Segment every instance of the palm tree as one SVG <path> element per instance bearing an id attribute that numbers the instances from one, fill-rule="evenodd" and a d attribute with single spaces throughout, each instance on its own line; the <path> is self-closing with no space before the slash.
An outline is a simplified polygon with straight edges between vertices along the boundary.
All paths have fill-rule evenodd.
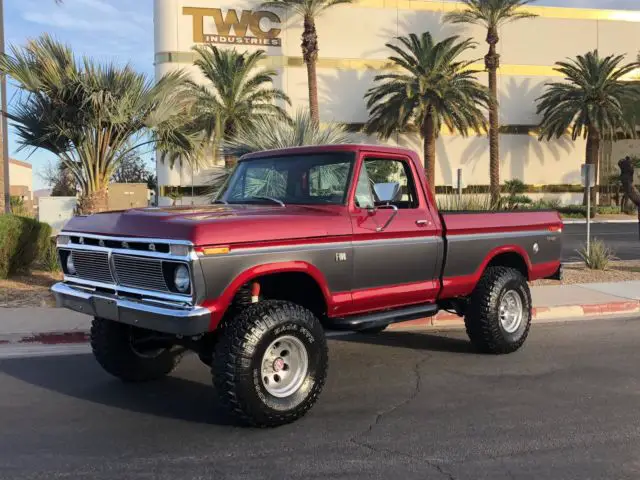
<path id="1" fill-rule="evenodd" d="M 351 134 L 347 132 L 345 127 L 337 123 L 319 126 L 313 121 L 308 110 L 298 109 L 292 121 L 279 121 L 275 122 L 264 118 L 258 120 L 249 128 L 243 128 L 237 132 L 236 136 L 225 143 L 223 148 L 225 152 L 238 157 L 245 154 L 260 151 L 310 145 L 323 145 L 347 143 L 354 143 L 355 139 Z"/>
<path id="2" fill-rule="evenodd" d="M 313 121 L 308 110 L 298 108 L 292 120 L 280 120 L 274 121 L 268 118 L 261 118 L 248 127 L 242 127 L 233 138 L 222 143 L 225 154 L 237 157 L 254 152 L 310 145 L 325 145 L 351 143 L 356 143 L 356 137 L 351 133 L 347 132 L 346 127 L 337 123 L 331 123 L 320 126 Z M 213 196 L 218 193 L 232 171 L 230 168 L 220 168 L 212 170 L 209 182 Z"/>
<path id="3" fill-rule="evenodd" d="M 436 141 L 443 124 L 464 136 L 470 131 L 479 132 L 486 129 L 486 121 L 483 111 L 489 104 L 489 94 L 486 88 L 479 83 L 469 68 L 473 61 L 456 60 L 460 55 L 474 47 L 474 43 L 469 39 L 458 42 L 458 36 L 452 36 L 436 44 L 428 31 L 419 36 L 411 34 L 407 37 L 398 37 L 402 46 L 386 45 L 398 55 L 389 57 L 390 61 L 400 69 L 400 73 L 392 73 L 375 76 L 374 85 L 365 95 L 370 117 L 364 129 L 368 134 L 377 133 L 385 140 L 399 131 L 416 128 L 423 140 L 425 166 L 430 189 L 435 192 L 435 179 Z"/>
<path id="4" fill-rule="evenodd" d="M 497 204 L 500 198 L 500 165 L 499 142 L 499 122 L 497 84 L 497 71 L 500 66 L 500 57 L 497 51 L 497 45 L 499 41 L 499 30 L 503 25 L 520 19 L 531 18 L 537 15 L 520 10 L 522 7 L 533 2 L 535 0 L 460 0 L 465 7 L 462 11 L 455 11 L 447 13 L 444 17 L 444 21 L 456 24 L 464 23 L 478 25 L 487 28 L 486 41 L 489 45 L 489 51 L 485 57 L 485 67 L 488 72 L 489 88 L 491 94 L 489 109 L 489 140 L 490 162 L 490 187 L 492 203 Z"/>
<path id="5" fill-rule="evenodd" d="M 564 62 L 556 62 L 556 70 L 565 76 L 565 82 L 547 82 L 545 92 L 538 99 L 537 113 L 542 116 L 540 124 L 540 139 L 560 138 L 570 130 L 574 141 L 581 136 L 586 138 L 586 163 L 594 165 L 596 181 L 598 184 L 599 157 L 601 141 L 605 138 L 614 138 L 617 133 L 634 136 L 636 126 L 626 107 L 640 100 L 640 87 L 634 83 L 622 81 L 621 79 L 640 66 L 637 61 L 623 65 L 624 55 L 600 57 L 596 50 Z M 592 189 L 592 199 L 595 203 L 596 189 Z M 584 202 L 588 198 L 585 190 Z"/>
<path id="6" fill-rule="evenodd" d="M 183 134 L 180 127 L 192 101 L 187 89 L 186 75 L 178 72 L 167 75 L 155 83 L 128 67 L 121 68 L 110 64 L 99 65 L 87 58 L 78 63 L 69 48 L 45 34 L 23 47 L 12 47 L 12 55 L 0 56 L 0 73 L 11 76 L 16 82 L 21 93 L 8 117 L 15 124 L 20 148 L 43 149 L 54 153 L 73 174 L 81 190 L 78 212 L 91 213 L 107 209 L 108 186 L 110 178 L 122 159 L 130 152 L 143 146 L 153 145 L 171 152 L 189 151 L 193 149 L 193 139 Z"/>
<path id="7" fill-rule="evenodd" d="M 325 11 L 337 5 L 344 4 L 350 4 L 354 0 L 271 0 L 262 3 L 262 7 L 271 8 L 280 8 L 293 11 L 297 15 L 303 19 L 303 29 L 301 46 L 303 59 L 307 69 L 308 84 L 309 106 L 312 120 L 319 125 L 319 114 L 317 84 L 316 64 L 318 56 L 318 37 L 315 23 L 317 18 Z"/>
<path id="8" fill-rule="evenodd" d="M 193 120 L 189 126 L 192 130 L 201 132 L 205 142 L 212 142 L 215 153 L 223 141 L 233 138 L 238 131 L 250 129 L 255 122 L 261 120 L 271 122 L 275 119 L 288 119 L 285 109 L 273 102 L 280 100 L 290 104 L 290 99 L 284 92 L 273 87 L 273 80 L 277 73 L 273 70 L 259 68 L 259 62 L 265 58 L 265 53 L 262 49 L 251 53 L 240 53 L 233 49 L 220 49 L 212 45 L 194 47 L 198 56 L 195 63 L 208 82 L 202 85 L 193 84 L 191 88 L 194 99 Z M 235 162 L 233 158 L 227 155 L 225 161 L 227 167 L 232 167 Z"/>

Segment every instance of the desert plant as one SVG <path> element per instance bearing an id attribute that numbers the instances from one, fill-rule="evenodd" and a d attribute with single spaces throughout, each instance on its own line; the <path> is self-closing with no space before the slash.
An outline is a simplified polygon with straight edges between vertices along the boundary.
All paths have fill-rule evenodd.
<path id="1" fill-rule="evenodd" d="M 586 267 L 593 270 L 606 270 L 611 262 L 616 259 L 614 252 L 605 243 L 600 240 L 592 240 L 588 250 L 586 244 L 578 251 L 579 256 L 584 262 Z"/>
<path id="2" fill-rule="evenodd" d="M 495 210 L 496 205 L 492 203 L 490 196 L 485 193 L 470 192 L 462 195 L 452 194 L 439 195 L 437 198 L 438 209 L 442 211 L 488 211 Z"/>
<path id="3" fill-rule="evenodd" d="M 307 71 L 309 107 L 311 118 L 314 123 L 319 124 L 319 114 L 317 84 L 316 64 L 318 57 L 318 37 L 315 23 L 317 18 L 326 11 L 340 4 L 348 4 L 353 2 L 353 0 L 272 0 L 262 3 L 263 7 L 280 8 L 292 11 L 303 20 L 302 44 L 301 44 L 303 60 L 306 66 Z"/>
<path id="4" fill-rule="evenodd" d="M 81 212 L 88 213 L 105 210 L 107 206 L 107 187 L 112 174 L 124 156 L 131 151 L 144 145 L 154 145 L 162 151 L 180 152 L 193 150 L 194 138 L 184 134 L 185 113 L 191 107 L 192 99 L 186 92 L 187 76 L 180 72 L 169 73 L 155 83 L 129 66 L 121 67 L 112 64 L 100 65 L 88 58 L 77 61 L 71 49 L 45 34 L 21 47 L 12 47 L 12 55 L 0 55 L 0 73 L 11 76 L 17 83 L 20 93 L 8 117 L 14 123 L 20 148 L 48 150 L 58 157 L 73 174 L 81 190 L 78 206 Z"/>
<path id="5" fill-rule="evenodd" d="M 445 15 L 444 20 L 453 23 L 464 23 L 482 26 L 487 30 L 486 41 L 489 45 L 489 50 L 485 58 L 485 68 L 488 73 L 489 89 L 491 93 L 489 107 L 489 139 L 490 161 L 490 183 L 493 203 L 498 202 L 500 195 L 500 176 L 499 171 L 500 167 L 499 144 L 499 119 L 497 89 L 497 72 L 500 66 L 500 57 L 497 51 L 497 45 L 499 41 L 499 29 L 506 24 L 521 19 L 537 16 L 521 8 L 531 3 L 533 0 L 460 0 L 465 7 L 460 11 L 453 11 Z"/>
<path id="6" fill-rule="evenodd" d="M 374 79 L 374 86 L 368 90 L 365 96 L 370 117 L 365 127 L 366 132 L 387 139 L 400 131 L 415 127 L 423 140 L 423 151 L 429 189 L 435 191 L 436 140 L 444 124 L 451 130 L 467 136 L 470 131 L 479 132 L 487 127 L 483 109 L 487 107 L 489 100 L 489 91 L 476 80 L 474 71 L 469 68 L 473 62 L 458 59 L 476 45 L 469 39 L 460 41 L 456 35 L 436 43 L 429 31 L 419 35 L 413 34 L 398 38 L 400 45 L 389 43 L 385 45 L 396 54 L 388 59 L 401 71 L 377 75 Z"/>
<path id="7" fill-rule="evenodd" d="M 542 96 L 538 98 L 537 114 L 542 116 L 540 126 L 540 139 L 560 138 L 570 130 L 573 141 L 582 136 L 586 138 L 586 163 L 594 166 L 596 183 L 595 188 L 591 189 L 591 202 L 595 205 L 598 179 L 600 146 L 603 139 L 616 137 L 619 132 L 631 136 L 635 136 L 635 126 L 630 120 L 624 106 L 640 100 L 640 87 L 635 84 L 623 81 L 624 77 L 640 66 L 639 62 L 624 63 L 624 55 L 601 57 L 595 50 L 564 62 L 556 62 L 556 70 L 567 79 L 560 82 L 550 82 Z M 583 204 L 587 204 L 587 189 L 585 189 Z"/>

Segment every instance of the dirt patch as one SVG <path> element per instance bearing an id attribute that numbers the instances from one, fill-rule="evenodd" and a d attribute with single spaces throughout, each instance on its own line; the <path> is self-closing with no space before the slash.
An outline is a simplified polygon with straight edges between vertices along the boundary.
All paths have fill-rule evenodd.
<path id="1" fill-rule="evenodd" d="M 49 289 L 54 283 L 62 279 L 62 273 L 56 273 L 41 271 L 34 271 L 30 273 L 13 275 L 9 280 L 0 280 L 0 307 L 51 307 L 55 306 L 55 300 Z"/>
<path id="2" fill-rule="evenodd" d="M 564 277 L 562 282 L 551 280 L 538 280 L 530 283 L 534 286 L 543 285 L 578 284 L 583 283 L 617 282 L 635 280 L 640 280 L 640 260 L 632 261 L 616 261 L 612 262 L 607 270 L 590 270 L 581 264 L 564 265 Z"/>

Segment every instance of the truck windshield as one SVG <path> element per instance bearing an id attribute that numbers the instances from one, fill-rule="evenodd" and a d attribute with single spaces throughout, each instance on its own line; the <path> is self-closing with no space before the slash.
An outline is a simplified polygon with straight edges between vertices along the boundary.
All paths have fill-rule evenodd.
<path id="1" fill-rule="evenodd" d="M 348 188 L 355 157 L 354 152 L 330 152 L 328 153 L 289 155 L 248 160 L 240 162 L 229 180 L 226 187 L 218 198 L 230 204 L 257 203 L 310 204 L 345 204 Z"/>

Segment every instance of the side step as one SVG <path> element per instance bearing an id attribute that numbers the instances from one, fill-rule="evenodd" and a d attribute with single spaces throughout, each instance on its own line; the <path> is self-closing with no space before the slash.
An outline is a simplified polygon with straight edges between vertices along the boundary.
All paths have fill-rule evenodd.
<path id="1" fill-rule="evenodd" d="M 436 315 L 439 309 L 436 304 L 425 304 L 419 305 L 361 315 L 356 315 L 343 318 L 330 318 L 326 320 L 326 327 L 337 330 L 350 330 L 355 331 L 385 326 L 389 324 L 419 319 Z"/>

